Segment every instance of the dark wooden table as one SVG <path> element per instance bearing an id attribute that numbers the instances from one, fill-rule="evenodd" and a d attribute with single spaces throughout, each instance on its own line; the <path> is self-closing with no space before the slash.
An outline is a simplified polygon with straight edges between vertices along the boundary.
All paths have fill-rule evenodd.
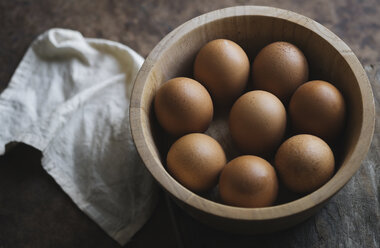
<path id="1" fill-rule="evenodd" d="M 266 5 L 288 9 L 303 14 L 316 20 L 329 28 L 346 42 L 353 50 L 365 67 L 371 81 L 376 99 L 378 118 L 380 114 L 380 2 L 375 0 L 363 1 L 331 1 L 325 0 L 311 1 L 291 0 L 251 1 L 228 0 L 218 1 L 190 0 L 182 1 L 150 0 L 146 1 L 66 0 L 0 0 L 0 92 L 4 89 L 30 43 L 41 33 L 52 27 L 70 28 L 80 31 L 84 36 L 109 39 L 126 44 L 145 57 L 163 36 L 182 23 L 198 15 L 216 9 L 231 6 L 247 4 Z M 175 205 L 162 191 L 159 203 L 152 217 L 125 247 L 379 247 L 380 239 L 379 187 L 380 183 L 380 128 L 377 124 L 373 142 L 368 156 L 361 168 L 351 181 L 319 211 L 317 215 L 297 226 L 279 233 L 257 236 L 242 236 L 225 233 L 211 229 L 195 221 Z M 47 173 L 41 167 L 41 153 L 27 145 L 20 144 L 0 158 L 0 248 L 13 247 L 121 247 L 76 207 L 76 206 Z"/>

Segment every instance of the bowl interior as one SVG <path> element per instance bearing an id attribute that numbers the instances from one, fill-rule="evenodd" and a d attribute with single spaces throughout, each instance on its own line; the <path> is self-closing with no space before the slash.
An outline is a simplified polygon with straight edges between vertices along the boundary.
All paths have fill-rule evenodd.
<path id="1" fill-rule="evenodd" d="M 274 208 L 282 207 L 287 214 L 296 211 L 298 204 L 302 204 L 304 209 L 323 202 L 334 194 L 345 184 L 358 168 L 368 148 L 372 134 L 365 134 L 364 129 L 371 129 L 371 123 L 366 124 L 366 118 L 371 114 L 371 107 L 365 107 L 372 101 L 364 96 L 372 97 L 368 80 L 363 69 L 355 56 L 346 44 L 327 29 L 308 18 L 288 11 L 264 7 L 236 7 L 217 11 L 198 17 L 184 24 L 165 37 L 149 55 L 137 78 L 132 98 L 131 113 L 135 115 L 131 121 L 132 131 L 140 130 L 142 134 L 134 135 L 135 141 L 140 154 L 149 170 L 162 186 L 178 199 L 194 207 L 213 214 L 221 214 L 238 209 L 209 201 L 205 198 L 217 200 L 213 194 L 198 196 L 187 190 L 174 180 L 165 170 L 167 152 L 174 139 L 168 136 L 159 126 L 154 115 L 152 104 L 156 90 L 166 81 L 172 78 L 180 76 L 193 77 L 192 70 L 195 57 L 200 48 L 209 41 L 219 38 L 223 38 L 233 40 L 243 48 L 247 53 L 251 63 L 260 49 L 273 41 L 287 41 L 296 45 L 302 50 L 308 60 L 310 72 L 309 79 L 321 79 L 332 83 L 342 92 L 345 98 L 347 107 L 347 124 L 339 146 L 335 175 L 330 181 L 318 190 L 306 196 L 287 194 L 279 201 L 277 206 L 257 209 L 253 211 L 269 211 L 268 216 L 273 214 Z M 223 146 L 229 160 L 238 155 L 230 139 L 226 121 L 228 110 L 216 110 L 214 119 L 207 133 L 216 138 Z M 210 208 L 205 205 L 215 206 Z"/>

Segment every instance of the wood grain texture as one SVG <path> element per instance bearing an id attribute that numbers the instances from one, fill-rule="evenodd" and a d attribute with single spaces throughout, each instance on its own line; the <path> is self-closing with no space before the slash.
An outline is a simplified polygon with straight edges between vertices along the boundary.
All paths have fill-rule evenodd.
<path id="1" fill-rule="evenodd" d="M 167 35 L 152 51 L 146 60 L 136 79 L 131 102 L 131 130 L 138 151 L 145 164 L 157 181 L 173 196 L 177 203 L 192 215 L 201 221 L 222 229 L 240 233 L 259 233 L 278 230 L 291 226 L 304 220 L 316 212 L 326 201 L 343 187 L 359 167 L 370 145 L 374 127 L 374 104 L 370 84 L 362 66 L 348 46 L 328 29 L 308 18 L 289 11 L 269 7 L 241 6 L 218 10 L 195 18 L 183 24 Z M 272 207 L 251 209 L 232 207 L 212 201 L 207 195 L 200 196 L 189 191 L 171 177 L 164 167 L 168 144 L 168 136 L 161 130 L 157 126 L 152 107 L 155 92 L 165 81 L 178 76 L 192 76 L 192 64 L 199 49 L 207 42 L 218 38 L 225 38 L 235 41 L 246 51 L 251 62 L 262 47 L 272 42 L 280 40 L 290 42 L 296 45 L 304 52 L 309 64 L 311 79 L 322 79 L 334 84 L 345 96 L 348 111 L 347 128 L 341 143 L 337 148 L 342 150 L 337 156 L 337 172 L 330 181 L 314 192 L 292 201 L 288 200 Z M 220 143 L 226 150 L 231 142 L 227 141 Z M 228 127 L 222 134 L 229 136 Z"/>

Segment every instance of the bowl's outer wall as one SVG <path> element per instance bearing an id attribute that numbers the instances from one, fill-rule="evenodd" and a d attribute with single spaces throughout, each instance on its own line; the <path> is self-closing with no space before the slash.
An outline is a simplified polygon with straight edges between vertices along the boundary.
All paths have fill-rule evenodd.
<path id="1" fill-rule="evenodd" d="M 212 227 L 219 230 L 226 231 L 231 233 L 242 234 L 261 234 L 274 232 L 289 228 L 295 225 L 304 221 L 315 214 L 323 206 L 325 202 L 318 204 L 313 207 L 301 212 L 292 215 L 274 219 L 257 220 L 253 219 L 247 220 L 237 219 L 222 217 L 204 212 L 189 205 L 171 195 L 171 197 L 177 205 L 187 212 L 191 216 L 199 221 L 204 224 Z"/>
<path id="2" fill-rule="evenodd" d="M 374 105 L 372 91 L 365 72 L 356 57 L 345 43 L 324 27 L 308 18 L 288 11 L 267 7 L 245 6 L 224 9 L 212 12 L 193 19 L 177 28 L 165 37 L 154 49 L 148 57 L 138 75 L 132 95 L 130 114 L 132 133 L 138 151 L 148 169 L 160 184 L 175 198 L 177 203 L 192 215 L 209 224 L 227 229 L 232 225 L 238 232 L 273 231 L 301 222 L 313 214 L 349 180 L 358 169 L 370 145 L 374 127 Z M 272 207 L 255 209 L 245 209 L 226 206 L 204 199 L 186 189 L 172 178 L 164 168 L 166 152 L 171 142 L 157 125 L 151 108 L 155 93 L 159 86 L 167 80 L 177 76 L 192 76 L 192 65 L 197 52 L 206 42 L 217 38 L 226 38 L 235 41 L 245 49 L 251 61 L 260 49 L 273 41 L 282 40 L 294 43 L 306 54 L 310 69 L 310 79 L 322 79 L 333 83 L 345 96 L 348 111 L 346 131 L 337 171 L 332 179 L 318 190 L 298 200 L 285 204 Z"/>

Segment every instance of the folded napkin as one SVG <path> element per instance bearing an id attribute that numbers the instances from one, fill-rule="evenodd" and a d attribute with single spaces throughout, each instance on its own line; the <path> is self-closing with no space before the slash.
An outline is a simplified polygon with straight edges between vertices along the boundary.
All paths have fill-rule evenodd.
<path id="1" fill-rule="evenodd" d="M 131 135 L 129 123 L 129 102 L 134 79 L 143 62 L 143 58 L 128 47 L 108 40 L 84 38 L 79 32 L 63 29 L 51 29 L 39 36 L 31 45 L 12 77 L 8 87 L 0 94 L 0 154 L 4 153 L 6 144 L 13 141 L 26 143 L 42 151 L 42 166 L 81 209 L 112 237 L 121 244 L 125 244 L 149 218 L 156 203 L 156 185 L 137 154 Z"/>

